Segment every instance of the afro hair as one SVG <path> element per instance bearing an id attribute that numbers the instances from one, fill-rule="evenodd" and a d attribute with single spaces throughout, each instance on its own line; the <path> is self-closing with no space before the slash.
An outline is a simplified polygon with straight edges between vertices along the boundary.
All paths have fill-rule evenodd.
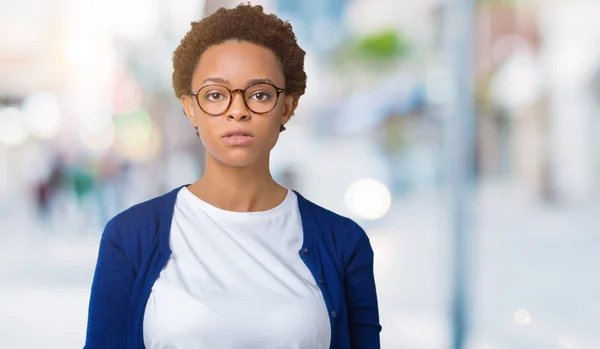
<path id="1" fill-rule="evenodd" d="M 210 47 L 232 40 L 250 42 L 272 50 L 279 60 L 281 64 L 286 83 L 286 93 L 291 95 L 297 100 L 304 94 L 306 85 L 306 74 L 304 70 L 304 63 L 305 51 L 299 47 L 290 23 L 282 20 L 274 14 L 264 14 L 262 6 L 253 6 L 248 3 L 239 5 L 231 9 L 220 8 L 214 13 L 196 22 L 191 22 L 191 30 L 187 33 L 173 53 L 173 86 L 175 93 L 178 98 L 191 92 L 192 75 L 202 54 Z"/>

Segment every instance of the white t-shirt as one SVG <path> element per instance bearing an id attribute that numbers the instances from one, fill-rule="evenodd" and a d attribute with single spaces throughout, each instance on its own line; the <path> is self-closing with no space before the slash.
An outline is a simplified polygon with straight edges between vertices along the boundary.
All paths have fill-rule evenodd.
<path id="1" fill-rule="evenodd" d="M 282 203 L 271 210 L 259 212 L 237 212 L 222 210 L 203 201 L 183 187 L 178 194 L 170 234 L 171 257 L 157 279 L 147 302 L 143 326 L 144 343 L 147 349 L 231 348 L 242 349 L 276 349 L 283 348 L 322 349 L 329 348 L 331 337 L 328 313 L 322 294 L 311 273 L 298 254 L 303 242 L 303 232 L 296 194 L 290 190 Z"/>

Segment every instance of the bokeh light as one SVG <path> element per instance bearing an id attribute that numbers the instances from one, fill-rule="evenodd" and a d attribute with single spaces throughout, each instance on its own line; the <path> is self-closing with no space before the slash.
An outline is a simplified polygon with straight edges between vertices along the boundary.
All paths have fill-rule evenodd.
<path id="1" fill-rule="evenodd" d="M 349 211 L 360 218 L 371 220 L 375 220 L 383 217 L 388 211 L 391 205 L 391 194 L 388 188 L 382 183 L 374 179 L 362 179 L 352 184 L 348 189 L 345 196 L 345 203 Z"/>
<path id="2" fill-rule="evenodd" d="M 80 135 L 82 143 L 90 150 L 94 152 L 103 152 L 109 149 L 113 143 L 115 139 L 115 126 L 111 121 L 108 126 L 103 129 L 91 131 L 83 127 L 81 128 Z"/>
<path id="3" fill-rule="evenodd" d="M 147 111 L 143 109 L 138 109 L 130 113 L 121 115 L 115 117 L 116 135 L 116 148 L 119 153 L 126 158 L 133 161 L 143 161 L 149 159 L 157 152 L 160 144 L 160 137 L 158 132 L 153 126 L 149 115 Z"/>
<path id="4" fill-rule="evenodd" d="M 514 317 L 516 323 L 520 325 L 525 325 L 531 323 L 532 319 L 531 315 L 528 310 L 524 309 L 520 309 L 515 312 Z"/>
<path id="5" fill-rule="evenodd" d="M 25 124 L 24 124 L 21 110 L 15 107 L 0 107 L 0 142 L 9 146 L 15 146 L 21 144 L 26 141 L 29 135 L 26 128 Z"/>
<path id="6" fill-rule="evenodd" d="M 24 120 L 28 128 L 32 135 L 41 139 L 50 139 L 56 137 L 60 130 L 62 119 L 62 112 L 59 102 L 53 94 L 49 92 L 39 92 L 33 94 L 26 98 L 23 104 L 23 112 Z"/>

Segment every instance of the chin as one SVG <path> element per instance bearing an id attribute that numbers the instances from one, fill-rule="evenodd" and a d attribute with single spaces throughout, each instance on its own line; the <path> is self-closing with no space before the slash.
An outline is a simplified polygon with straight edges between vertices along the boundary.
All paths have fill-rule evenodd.
<path id="1" fill-rule="evenodd" d="M 207 151 L 207 155 L 210 156 L 222 164 L 233 167 L 244 167 L 251 166 L 264 161 L 269 164 L 268 157 L 276 142 L 272 144 L 255 144 L 245 147 L 231 147 L 213 143 L 208 148 L 205 143 L 205 148 Z M 266 155 L 267 159 L 263 159 Z"/>
<path id="2" fill-rule="evenodd" d="M 244 160 L 240 160 L 242 159 L 239 160 L 223 161 L 223 165 L 224 164 L 230 167 L 247 167 L 252 165 L 256 163 L 256 161 Z"/>
<path id="3" fill-rule="evenodd" d="M 225 154 L 221 153 L 214 157 L 227 166 L 236 167 L 243 167 L 250 166 L 260 161 L 259 160 L 258 154 L 253 154 L 247 151 L 231 150 Z"/>

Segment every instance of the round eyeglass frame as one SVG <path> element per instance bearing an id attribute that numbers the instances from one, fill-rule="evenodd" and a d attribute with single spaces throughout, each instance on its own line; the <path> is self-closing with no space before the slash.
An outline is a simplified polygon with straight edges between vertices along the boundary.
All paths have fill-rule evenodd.
<path id="1" fill-rule="evenodd" d="M 195 91 L 190 92 L 190 95 L 194 97 L 200 109 L 205 113 L 211 116 L 219 116 L 225 114 L 229 109 L 233 101 L 234 95 L 236 92 L 240 92 L 243 102 L 247 109 L 251 111 L 256 114 L 261 115 L 266 114 L 274 110 L 278 103 L 279 98 L 280 94 L 286 90 L 282 89 L 271 83 L 262 81 L 260 82 L 256 82 L 249 85 L 243 89 L 238 89 L 230 90 L 227 86 L 220 84 L 216 84 L 206 85 L 200 88 Z M 277 91 L 276 100 L 273 106 L 270 110 L 263 112 L 256 112 L 251 108 L 248 105 L 244 97 L 245 91 L 253 86 L 259 85 L 264 84 L 272 86 Z M 222 112 L 217 114 L 213 113 L 208 113 L 201 105 L 198 98 L 199 92 L 203 89 L 212 86 L 217 86 L 225 88 L 229 92 L 230 96 L 229 102 L 226 108 Z"/>

